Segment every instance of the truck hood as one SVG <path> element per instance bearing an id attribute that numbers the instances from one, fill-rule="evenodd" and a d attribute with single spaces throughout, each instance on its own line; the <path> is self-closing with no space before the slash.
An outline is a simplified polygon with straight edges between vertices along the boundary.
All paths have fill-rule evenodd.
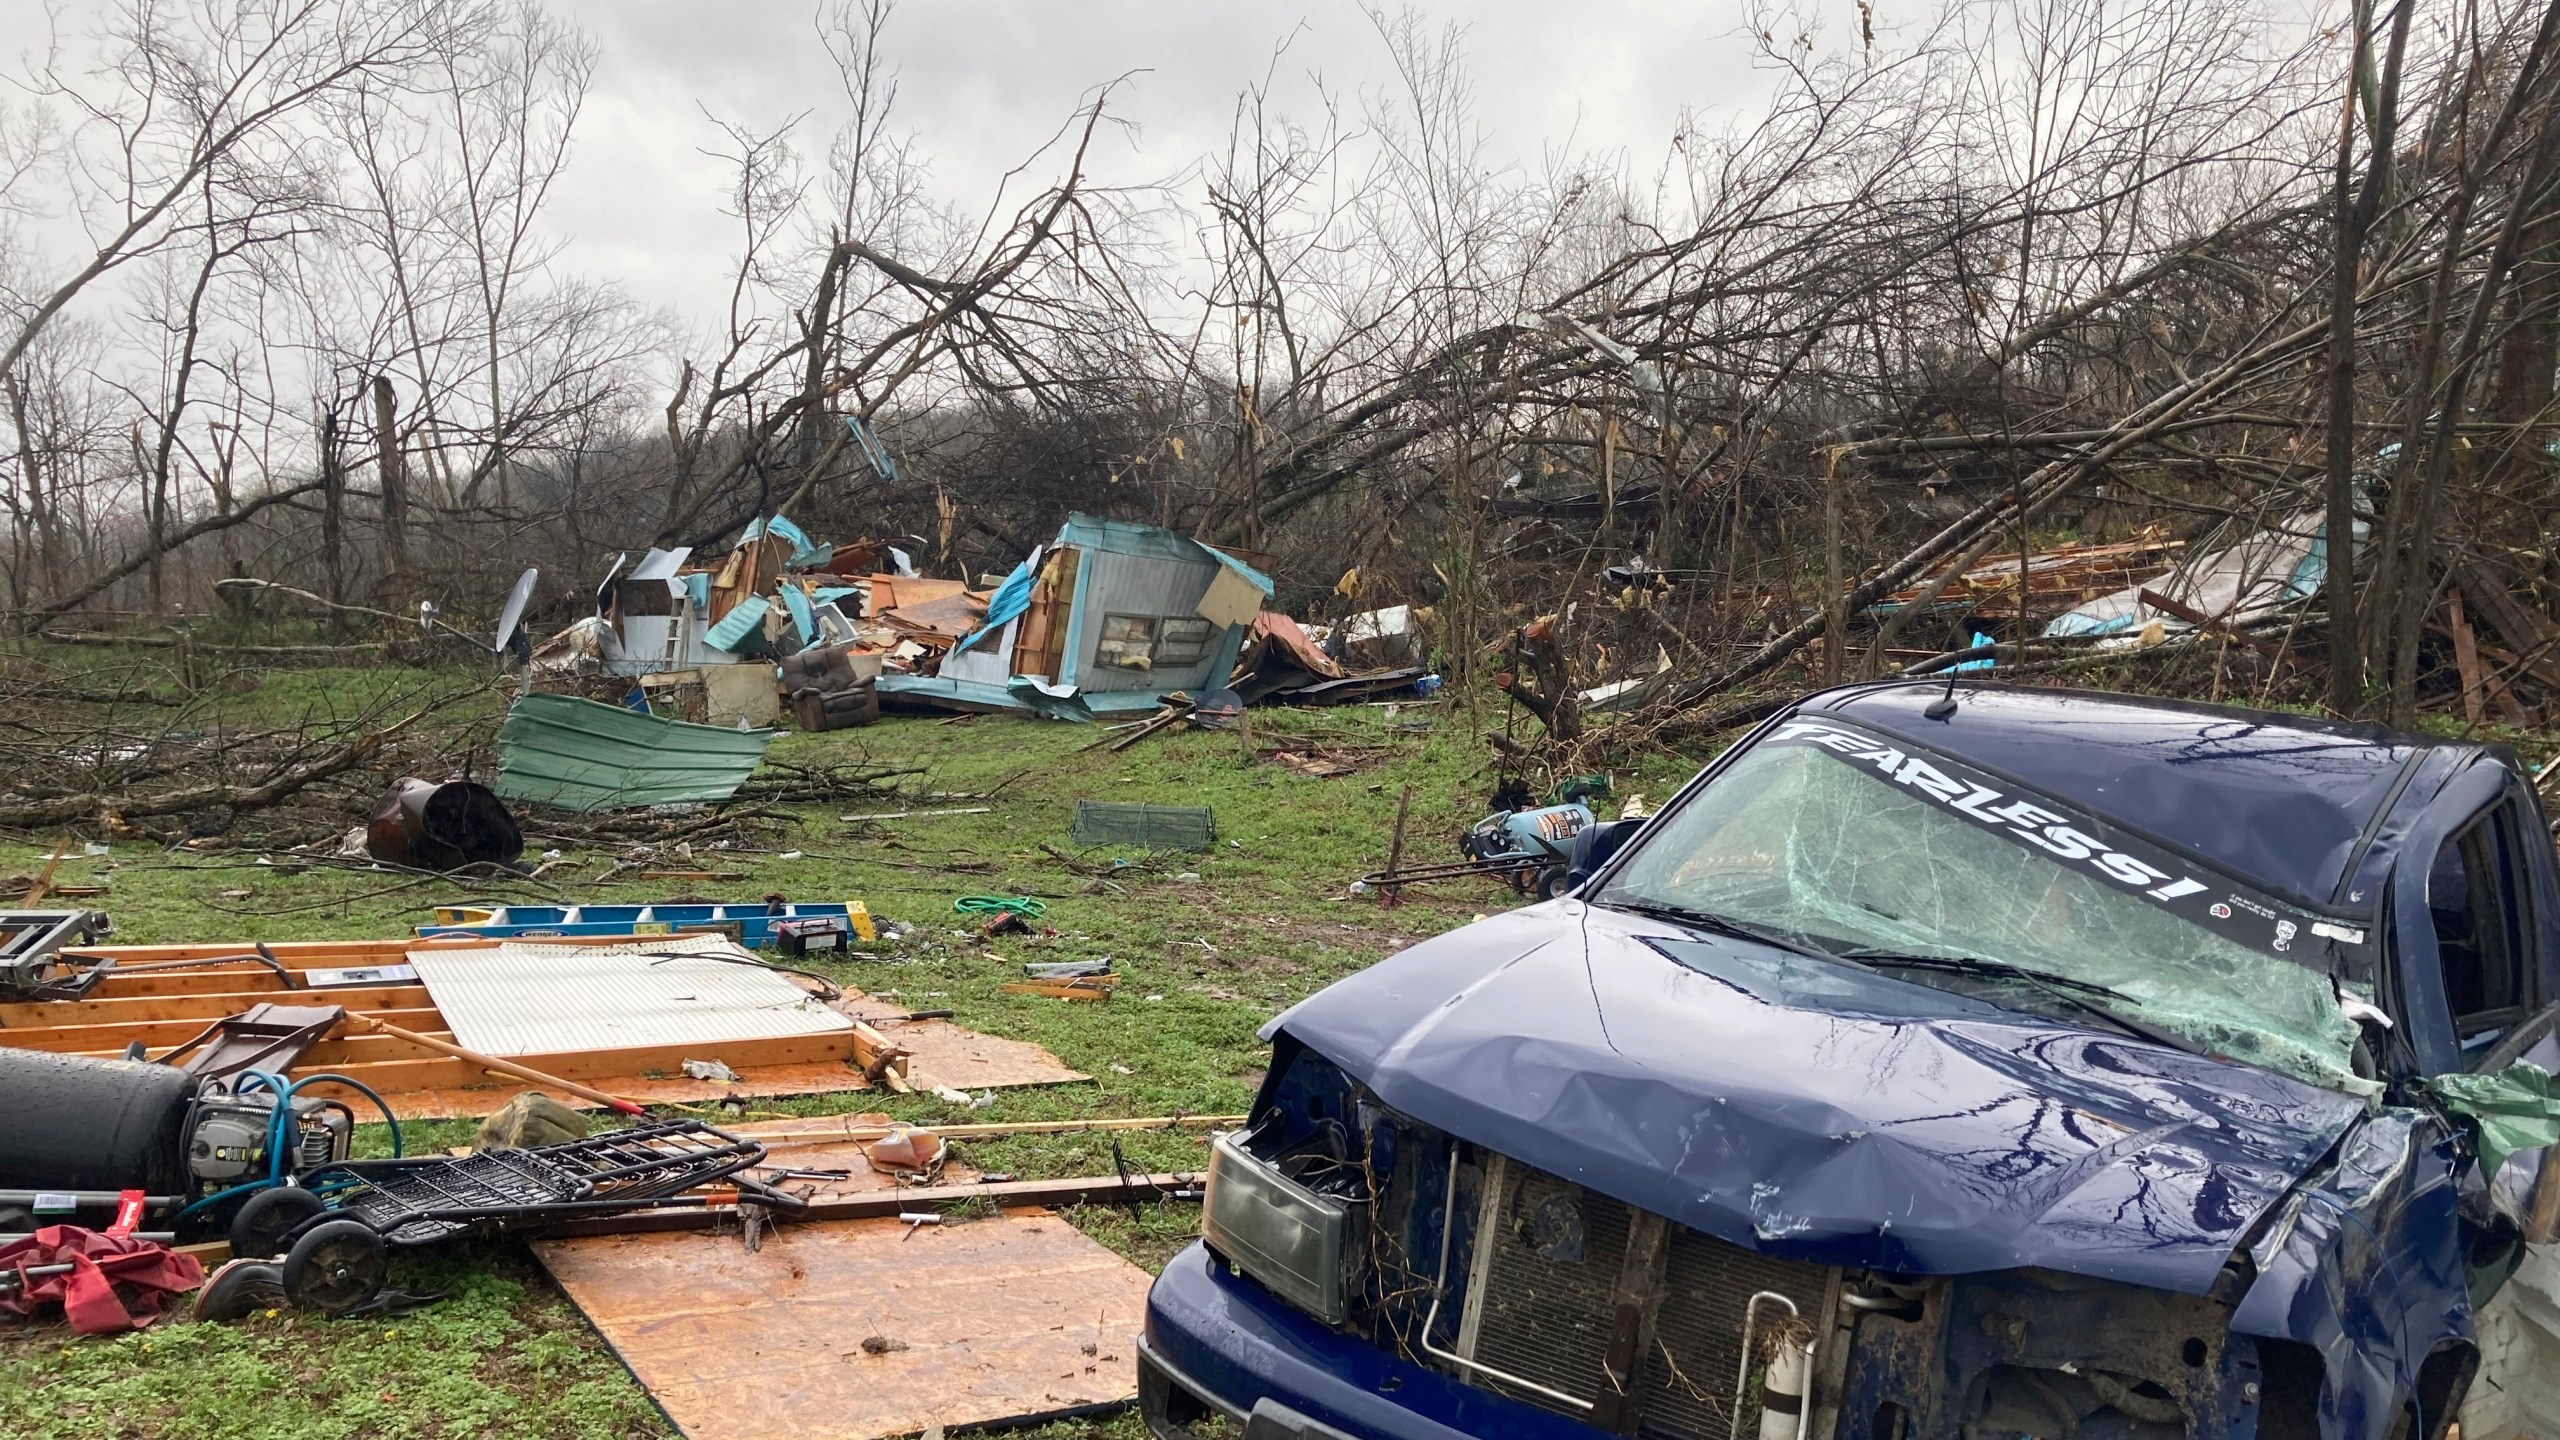
<path id="1" fill-rule="evenodd" d="M 2362 1102 L 2263 1071 L 2002 1008 L 1983 1001 L 1743 941 L 1718 938 L 1567 900 L 1517 910 L 1418 945 L 1293 1007 L 1273 1022 L 1411 1118 L 1741 1246 L 1807 1261 L 1934 1275 L 2031 1266 L 2202 1294 L 2251 1224 L 2333 1145 L 2363 1111 Z"/>

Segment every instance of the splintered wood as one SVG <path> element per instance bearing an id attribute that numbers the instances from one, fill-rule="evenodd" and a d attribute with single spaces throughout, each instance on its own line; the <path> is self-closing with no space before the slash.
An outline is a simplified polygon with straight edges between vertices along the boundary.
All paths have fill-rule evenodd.
<path id="1" fill-rule="evenodd" d="M 927 1429 L 1035 1419 L 1128 1400 L 1135 1392 L 1135 1358 L 1149 1276 L 1049 1212 L 1025 1209 L 994 1218 L 910 1230 L 894 1219 L 782 1227 L 749 1254 L 732 1237 L 651 1234 L 536 1242 L 538 1257 L 689 1440 L 865 1440 Z"/>

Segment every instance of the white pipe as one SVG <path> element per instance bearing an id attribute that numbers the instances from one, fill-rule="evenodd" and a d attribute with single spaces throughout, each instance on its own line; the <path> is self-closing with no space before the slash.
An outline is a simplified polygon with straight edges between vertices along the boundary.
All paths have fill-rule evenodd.
<path id="1" fill-rule="evenodd" d="M 1741 1405 L 1747 1389 L 1748 1373 L 1752 1358 L 1752 1347 L 1758 1311 L 1763 1301 L 1774 1301 L 1786 1307 L 1791 1318 L 1801 1319 L 1800 1310 L 1789 1297 L 1775 1291 L 1761 1291 L 1752 1295 L 1747 1303 L 1728 1440 L 1739 1440 Z"/>

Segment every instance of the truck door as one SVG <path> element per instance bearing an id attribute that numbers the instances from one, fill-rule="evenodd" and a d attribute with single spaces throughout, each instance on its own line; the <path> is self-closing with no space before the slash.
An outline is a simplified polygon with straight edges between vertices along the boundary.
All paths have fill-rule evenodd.
<path id="1" fill-rule="evenodd" d="M 2539 935 L 2530 870 L 2524 865 L 2521 805 L 2511 796 L 2479 815 L 2439 846 L 2427 874 L 2425 901 L 2445 998 L 2463 1068 L 2473 1068 L 2516 1026 L 2531 1018 L 2544 1002 L 2534 945 Z"/>

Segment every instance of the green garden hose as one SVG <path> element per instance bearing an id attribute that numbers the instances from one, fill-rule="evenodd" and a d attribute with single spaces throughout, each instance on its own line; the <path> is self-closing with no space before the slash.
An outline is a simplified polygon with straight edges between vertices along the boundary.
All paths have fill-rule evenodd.
<path id="1" fill-rule="evenodd" d="M 954 900 L 953 910 L 958 913 L 982 917 L 1003 913 L 1010 913 L 1026 921 L 1035 921 L 1044 917 L 1046 908 L 1042 901 L 1029 897 L 1010 897 L 987 895 L 967 895 Z"/>

